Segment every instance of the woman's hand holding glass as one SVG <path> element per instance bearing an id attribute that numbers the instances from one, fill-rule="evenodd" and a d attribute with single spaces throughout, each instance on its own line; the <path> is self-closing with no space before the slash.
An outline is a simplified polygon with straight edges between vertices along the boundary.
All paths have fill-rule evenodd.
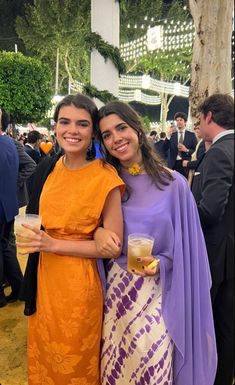
<path id="1" fill-rule="evenodd" d="M 120 251 L 121 244 L 119 239 L 117 235 L 113 232 L 109 230 L 100 227 L 96 231 L 94 235 L 94 239 L 96 243 L 97 252 L 104 258 L 116 258 L 120 255 Z M 149 263 L 147 267 L 145 265 L 142 272 L 137 270 L 133 270 L 134 274 L 145 277 L 146 276 L 154 276 L 160 273 L 160 268 L 159 259 L 154 258 L 152 255 L 148 257 L 141 257 L 139 262 Z M 150 264 L 153 266 L 149 266 Z"/>
<path id="2" fill-rule="evenodd" d="M 138 270 L 134 269 L 132 272 L 137 275 L 144 277 L 153 276 L 158 275 L 160 272 L 160 260 L 153 257 L 154 256 L 150 256 L 148 257 L 142 257 L 138 258 L 138 262 L 143 262 L 144 264 L 148 263 L 148 265 L 142 267 L 143 271 Z"/>
<path id="3" fill-rule="evenodd" d="M 23 255 L 31 253 L 44 251 L 45 252 L 54 252 L 54 248 L 56 240 L 48 235 L 46 232 L 30 225 L 26 224 L 22 224 L 23 227 L 32 231 L 31 232 L 30 234 L 28 233 L 24 235 L 24 239 L 27 239 L 28 243 L 23 243 L 17 242 L 17 247 L 21 248 L 19 249 L 24 249 L 24 251 L 19 251 L 19 253 Z M 16 235 L 17 237 L 17 232 Z"/>

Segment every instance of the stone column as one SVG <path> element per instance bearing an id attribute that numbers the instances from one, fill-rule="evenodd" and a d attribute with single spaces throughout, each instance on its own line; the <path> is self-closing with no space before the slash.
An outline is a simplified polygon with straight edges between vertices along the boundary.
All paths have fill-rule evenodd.
<path id="1" fill-rule="evenodd" d="M 92 31 L 97 33 L 106 41 L 114 46 L 119 47 L 120 16 L 119 5 L 119 1 L 115 0 L 91 0 L 91 25 Z M 96 87 L 99 91 L 106 90 L 118 97 L 119 74 L 118 71 L 110 59 L 106 60 L 101 56 L 97 50 L 93 50 L 91 54 L 91 84 Z M 101 103 L 96 101 L 98 105 Z"/>

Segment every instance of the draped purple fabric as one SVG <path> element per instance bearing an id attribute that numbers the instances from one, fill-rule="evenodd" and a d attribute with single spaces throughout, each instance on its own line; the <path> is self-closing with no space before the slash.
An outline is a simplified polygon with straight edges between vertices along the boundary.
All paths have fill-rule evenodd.
<path id="1" fill-rule="evenodd" d="M 153 254 L 156 258 L 160 258 L 160 276 L 162 288 L 162 310 L 165 323 L 175 346 L 174 361 L 174 385 L 213 385 L 216 371 L 217 361 L 216 345 L 210 294 L 211 281 L 208 260 L 205 243 L 200 224 L 197 208 L 186 179 L 175 171 L 172 176 L 176 179 L 167 186 L 163 186 L 163 191 L 157 188 L 146 174 L 135 176 L 126 173 L 122 173 L 121 177 L 130 188 L 130 198 L 123 203 L 124 223 L 124 243 L 122 255 L 116 262 L 125 270 L 127 266 L 127 240 L 128 234 L 137 232 L 146 233 L 154 237 L 155 241 L 153 250 Z"/>

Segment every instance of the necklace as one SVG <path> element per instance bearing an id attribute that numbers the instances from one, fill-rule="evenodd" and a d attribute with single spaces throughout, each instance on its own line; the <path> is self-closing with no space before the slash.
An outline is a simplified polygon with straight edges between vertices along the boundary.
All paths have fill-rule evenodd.
<path id="1" fill-rule="evenodd" d="M 138 164 L 140 163 L 134 163 L 131 167 L 127 167 L 121 166 L 126 170 L 127 170 L 128 173 L 134 176 L 136 176 L 142 173 L 142 168 L 143 164 L 142 163 Z"/>

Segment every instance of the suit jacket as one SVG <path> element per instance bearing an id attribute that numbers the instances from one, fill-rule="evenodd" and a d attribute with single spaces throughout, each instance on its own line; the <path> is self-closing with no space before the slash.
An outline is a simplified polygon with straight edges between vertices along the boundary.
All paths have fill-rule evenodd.
<path id="1" fill-rule="evenodd" d="M 40 152 L 31 147 L 27 144 L 24 147 L 25 152 L 33 159 L 36 164 L 38 164 L 41 159 L 41 157 Z M 29 197 L 29 199 L 32 193 L 33 186 L 34 180 L 34 171 L 33 174 L 28 178 L 26 182 L 27 184 L 27 189 Z"/>
<path id="2" fill-rule="evenodd" d="M 34 161 L 25 151 L 23 146 L 19 141 L 15 141 L 15 145 L 19 156 L 19 172 L 18 176 L 17 189 L 18 201 L 19 207 L 21 207 L 25 206 L 28 202 L 28 194 L 26 182 L 31 175 L 32 175 L 36 168 L 36 165 Z"/>
<path id="3" fill-rule="evenodd" d="M 198 149 L 197 150 L 196 156 L 196 160 L 192 160 L 188 162 L 187 168 L 191 170 L 195 170 L 197 167 L 202 157 L 203 157 L 206 150 L 205 146 L 205 142 L 203 140 L 199 145 Z"/>
<path id="4" fill-rule="evenodd" d="M 170 139 L 166 139 L 164 149 L 165 147 L 165 151 L 169 150 L 168 153 L 168 166 L 173 169 L 174 169 L 176 160 L 178 155 L 178 132 L 174 132 L 171 137 Z M 190 160 L 192 154 L 195 150 L 197 143 L 197 139 L 194 133 L 187 130 L 185 130 L 184 140 L 183 143 L 187 148 L 189 150 L 188 154 L 181 152 L 182 160 Z"/>
<path id="5" fill-rule="evenodd" d="M 19 165 L 19 159 L 17 151 L 14 144 L 13 140 L 8 137 L 4 135 L 0 135 L 0 224 L 11 222 L 18 213 L 17 188 L 17 181 Z"/>
<path id="6" fill-rule="evenodd" d="M 165 139 L 160 139 L 158 142 L 154 143 L 154 147 L 158 155 L 160 155 L 163 160 L 167 162 L 168 152 L 167 148 L 166 150 L 165 147 Z"/>
<path id="7" fill-rule="evenodd" d="M 38 151 L 31 147 L 30 147 L 27 143 L 24 147 L 25 152 L 33 159 L 36 164 L 38 164 L 40 160 L 40 155 L 39 151 Z"/>
<path id="8" fill-rule="evenodd" d="M 198 207 L 200 219 L 206 242 L 213 283 L 217 284 L 221 282 L 225 279 L 230 279 L 234 277 L 234 134 L 228 134 L 215 142 L 205 154 L 199 163 L 195 171 L 192 187 L 192 191 Z"/>

